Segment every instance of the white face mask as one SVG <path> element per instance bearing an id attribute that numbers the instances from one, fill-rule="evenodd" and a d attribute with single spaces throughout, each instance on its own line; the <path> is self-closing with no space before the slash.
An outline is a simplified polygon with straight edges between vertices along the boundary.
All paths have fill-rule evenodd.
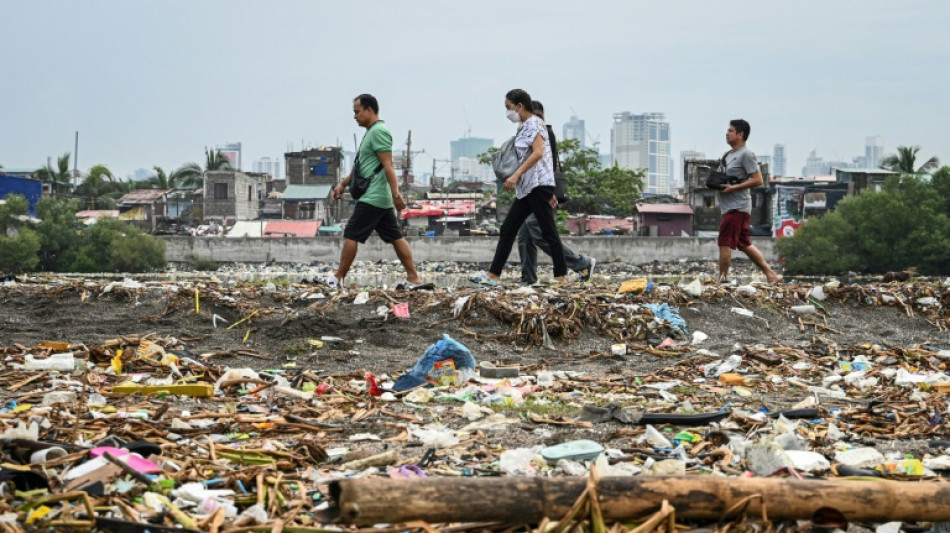
<path id="1" fill-rule="evenodd" d="M 506 116 L 512 123 L 517 123 L 521 121 L 520 117 L 517 112 L 517 111 L 512 109 L 507 111 Z"/>

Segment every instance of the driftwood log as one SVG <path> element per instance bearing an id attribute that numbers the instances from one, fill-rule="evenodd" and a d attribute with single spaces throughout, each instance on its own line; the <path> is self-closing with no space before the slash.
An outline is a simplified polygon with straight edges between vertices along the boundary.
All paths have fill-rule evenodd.
<path id="1" fill-rule="evenodd" d="M 820 507 L 834 507 L 850 520 L 866 522 L 950 520 L 950 482 L 905 482 L 882 480 L 802 480 L 787 478 L 729 478 L 709 476 L 674 476 L 668 477 L 609 477 L 600 479 L 596 490 L 605 519 L 638 519 L 657 512 L 665 499 L 675 507 L 678 519 L 719 521 L 727 510 L 746 497 L 758 495 L 746 509 L 750 516 L 759 516 L 764 501 L 770 520 L 809 519 Z M 585 489 L 587 478 L 541 478 L 505 477 L 501 478 L 434 478 L 407 480 L 375 479 L 354 479 L 334 481 L 330 486 L 330 497 L 336 504 L 336 521 L 353 524 L 393 523 L 422 520 L 432 523 L 459 522 L 491 522 L 538 523 L 545 517 L 560 520 Z"/>

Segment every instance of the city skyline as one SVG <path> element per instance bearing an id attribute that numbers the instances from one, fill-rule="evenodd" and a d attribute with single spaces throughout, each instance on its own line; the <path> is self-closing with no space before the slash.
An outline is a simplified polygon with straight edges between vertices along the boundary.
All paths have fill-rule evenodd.
<path id="1" fill-rule="evenodd" d="M 724 132 L 730 118 L 745 118 L 753 125 L 749 147 L 762 156 L 785 144 L 787 169 L 801 169 L 812 148 L 829 160 L 844 161 L 865 153 L 865 137 L 881 135 L 887 141 L 883 156 L 900 145 L 921 146 L 921 156 L 950 161 L 950 132 L 934 109 L 950 108 L 950 96 L 940 89 L 948 74 L 933 67 L 950 59 L 940 23 L 950 14 L 950 3 L 927 0 L 904 5 L 880 0 L 831 3 L 806 0 L 787 5 L 739 2 L 729 11 L 715 5 L 594 2 L 581 9 L 573 1 L 553 0 L 542 9 L 492 0 L 477 6 L 406 1 L 397 5 L 373 2 L 370 13 L 381 22 L 384 54 L 375 40 L 353 39 L 345 24 L 318 24 L 320 39 L 313 39 L 312 20 L 342 20 L 353 15 L 349 3 L 292 1 L 277 3 L 171 0 L 160 5 L 101 0 L 87 5 L 55 0 L 28 3 L 0 0 L 7 19 L 7 41 L 31 44 L 0 48 L 8 82 L 0 86 L 0 164 L 8 168 L 36 167 L 73 149 L 74 133 L 79 130 L 79 169 L 105 163 L 119 177 L 158 165 L 166 170 L 204 159 L 204 148 L 240 139 L 244 163 L 308 146 L 337 145 L 349 148 L 363 132 L 352 120 L 351 99 L 364 91 L 377 95 L 398 152 L 411 131 L 416 174 L 431 168 L 433 159 L 449 159 L 449 141 L 467 134 L 499 141 L 514 134 L 501 105 L 505 92 L 518 86 L 545 103 L 547 120 L 559 133 L 573 115 L 583 120 L 588 145 L 599 138 L 601 155 L 607 151 L 613 114 L 626 110 L 663 112 L 674 131 L 670 153 L 692 149 L 715 155 L 727 149 Z M 544 61 L 525 62 L 512 52 L 512 39 L 485 39 L 485 35 L 517 35 L 523 18 L 564 36 L 551 46 Z M 662 47 L 662 59 L 640 59 L 653 75 L 644 79 L 641 70 L 615 67 L 636 57 L 629 51 Z M 285 74 L 279 83 L 260 83 L 254 76 L 260 63 Z M 735 63 L 757 64 L 747 83 L 736 84 Z M 799 28 L 835 38 L 802 42 Z M 186 41 L 163 38 L 170 27 L 190 36 Z M 631 19 L 650 20 L 635 32 L 626 31 Z M 347 54 L 335 54 L 330 43 L 346 41 Z M 255 39 L 233 40 L 234 34 L 255 34 Z M 724 23 L 744 30 L 721 32 Z M 499 20 L 496 13 L 503 9 L 512 15 Z M 44 28 L 44 39 L 34 37 L 38 26 Z M 551 69 L 552 61 L 567 69 Z"/>

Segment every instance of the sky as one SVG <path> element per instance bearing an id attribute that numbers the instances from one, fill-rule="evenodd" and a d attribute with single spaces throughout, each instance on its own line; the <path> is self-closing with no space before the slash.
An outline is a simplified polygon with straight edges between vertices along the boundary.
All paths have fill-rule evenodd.
<path id="1" fill-rule="evenodd" d="M 506 91 L 520 87 L 545 104 L 547 118 L 557 133 L 573 113 L 585 120 L 590 142 L 599 139 L 602 152 L 608 152 L 613 113 L 665 112 L 671 126 L 672 153 L 695 149 L 717 158 L 726 148 L 725 131 L 731 118 L 745 118 L 752 126 L 748 147 L 767 156 L 776 142 L 786 145 L 789 175 L 798 173 L 812 149 L 826 160 L 849 160 L 863 154 L 866 136 L 882 135 L 887 154 L 900 145 L 920 145 L 923 159 L 933 156 L 950 165 L 950 37 L 945 33 L 950 7 L 946 0 L 716 1 L 523 1 L 161 0 L 0 0 L 4 23 L 0 59 L 0 163 L 7 168 L 41 167 L 48 158 L 72 152 L 75 132 L 79 131 L 78 165 L 83 170 L 102 163 L 121 178 L 154 165 L 170 170 L 188 162 L 204 163 L 204 147 L 241 141 L 245 171 L 260 157 L 280 158 L 287 149 L 339 144 L 349 151 L 362 131 L 352 119 L 352 98 L 367 91 L 380 99 L 380 115 L 393 130 L 395 150 L 404 150 L 411 129 L 416 174 L 431 171 L 434 158 L 440 175 L 447 174 L 450 141 L 468 135 L 501 141 L 514 133 L 503 104 Z"/>

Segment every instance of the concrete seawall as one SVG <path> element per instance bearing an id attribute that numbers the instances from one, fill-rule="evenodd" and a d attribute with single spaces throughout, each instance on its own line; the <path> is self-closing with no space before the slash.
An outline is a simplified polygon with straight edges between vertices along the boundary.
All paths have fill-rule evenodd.
<path id="1" fill-rule="evenodd" d="M 252 263 L 272 261 L 295 263 L 330 262 L 339 260 L 343 240 L 338 237 L 292 238 L 270 238 L 180 237 L 163 237 L 167 244 L 166 259 L 171 262 L 186 262 L 191 256 L 223 262 L 241 262 Z M 690 237 L 686 238 L 588 236 L 584 237 L 562 237 L 563 241 L 580 254 L 593 256 L 601 260 L 618 260 L 636 265 L 653 261 L 698 260 L 714 260 L 719 256 L 715 239 Z M 408 237 L 415 261 L 453 261 L 487 263 L 491 261 L 498 237 Z M 396 260 L 392 247 L 374 236 L 360 247 L 357 260 Z M 753 243 L 771 263 L 776 260 L 772 237 L 752 238 Z M 509 260 L 519 261 L 516 243 Z M 545 253 L 539 251 L 539 262 L 551 262 Z M 746 257 L 740 251 L 734 257 Z"/>

